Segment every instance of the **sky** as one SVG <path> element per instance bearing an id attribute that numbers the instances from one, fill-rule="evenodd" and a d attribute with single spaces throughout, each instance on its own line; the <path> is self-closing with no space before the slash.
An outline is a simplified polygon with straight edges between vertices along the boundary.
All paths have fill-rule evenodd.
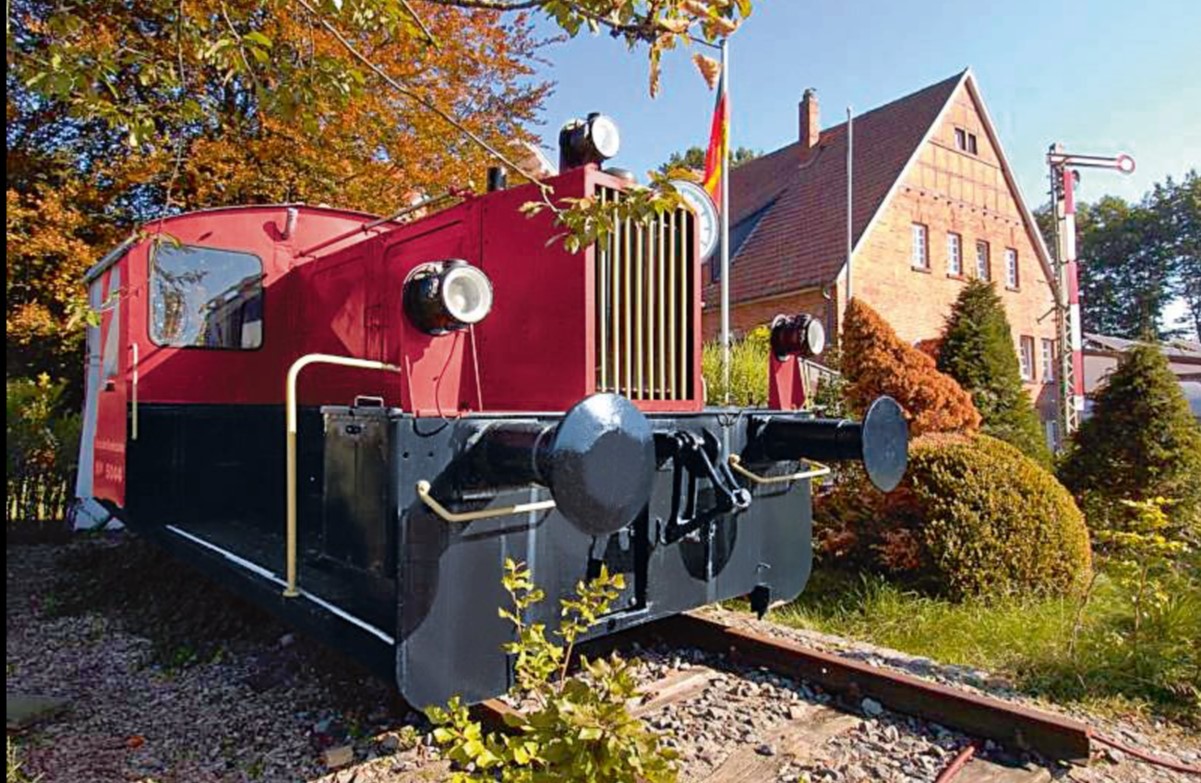
<path id="1" fill-rule="evenodd" d="M 1011 0 L 1007 3 L 891 0 L 816 2 L 809 0 L 755 0 L 753 15 L 730 41 L 731 144 L 768 152 L 797 139 L 797 103 L 806 87 L 817 89 L 824 127 L 844 121 L 847 105 L 864 112 L 971 67 L 1028 204 L 1033 208 L 1045 200 L 1047 173 L 1044 155 L 1050 143 L 1060 140 L 1068 151 L 1090 154 L 1130 153 L 1138 164 L 1133 176 L 1104 171 L 1083 172 L 1081 198 L 1089 202 L 1107 193 L 1137 200 L 1156 182 L 1201 166 L 1201 0 Z M 660 97 L 649 98 L 646 49 L 630 51 L 609 36 L 583 36 L 545 51 L 553 66 L 542 73 L 558 82 L 555 94 L 545 103 L 543 137 L 554 160 L 558 127 L 566 120 L 598 110 L 614 117 L 622 130 L 622 151 L 613 163 L 643 175 L 677 150 L 706 145 L 714 97 L 691 64 L 689 50 L 667 53 Z"/>

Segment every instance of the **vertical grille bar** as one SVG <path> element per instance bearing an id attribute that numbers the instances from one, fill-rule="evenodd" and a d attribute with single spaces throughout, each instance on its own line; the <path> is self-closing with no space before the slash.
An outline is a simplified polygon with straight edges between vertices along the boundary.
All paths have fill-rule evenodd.
<path id="1" fill-rule="evenodd" d="M 596 354 L 598 387 L 602 389 L 609 388 L 609 322 L 612 305 L 608 283 L 611 273 L 609 267 L 612 256 L 612 237 L 610 236 L 596 247 L 594 291 L 596 302 L 597 336 Z M 599 193 L 602 205 L 608 203 L 608 191 L 603 189 Z"/>
<path id="2" fill-rule="evenodd" d="M 626 218 L 623 222 L 622 273 L 622 286 L 625 305 L 622 311 L 624 347 L 623 352 L 623 369 L 622 382 L 618 390 L 630 397 L 633 377 L 633 322 L 632 313 L 633 305 L 632 284 L 631 231 L 630 221 Z"/>
<path id="3" fill-rule="evenodd" d="M 669 218 L 669 227 L 667 239 L 667 258 L 668 282 L 669 288 L 666 296 L 668 307 L 668 339 L 673 351 L 669 358 L 669 392 L 673 398 L 677 398 L 679 388 L 675 346 L 679 346 L 679 341 L 676 331 L 676 302 L 675 293 L 677 289 L 676 282 L 678 274 L 675 261 L 676 256 L 675 249 L 677 232 L 676 217 L 674 212 Z"/>
<path id="4" fill-rule="evenodd" d="M 635 327 L 634 338 L 635 385 L 631 396 L 632 400 L 645 398 L 645 366 L 644 313 L 645 264 L 644 247 L 644 229 L 642 225 L 634 225 L 634 281 L 635 289 L 634 316 Z"/>
<path id="5" fill-rule="evenodd" d="M 612 233 L 596 245 L 596 374 L 598 390 L 621 393 L 634 400 L 688 400 L 692 391 L 690 378 L 692 347 L 691 323 L 695 254 L 690 232 L 693 228 L 693 216 L 682 208 L 643 223 L 615 219 Z M 622 197 L 619 191 L 601 187 L 598 196 L 603 204 L 615 203 Z"/>
<path id="6" fill-rule="evenodd" d="M 670 294 L 666 286 L 666 272 L 668 265 L 665 250 L 665 240 L 668 228 L 665 221 L 661 219 L 656 223 L 656 240 L 659 261 L 657 268 L 660 295 L 657 305 L 658 365 L 659 399 L 669 399 L 670 395 L 667 377 L 667 366 L 666 362 L 668 350 L 666 320 L 666 300 Z"/>
<path id="7" fill-rule="evenodd" d="M 620 391 L 620 373 L 621 351 L 623 343 L 620 329 L 621 321 L 621 264 L 620 243 L 621 237 L 620 222 L 614 219 L 614 232 L 610 239 L 612 250 L 610 264 L 611 279 L 610 284 L 612 295 L 612 307 L 610 315 L 612 341 L 613 345 L 611 360 L 611 384 L 608 388 L 615 391 Z"/>
<path id="8" fill-rule="evenodd" d="M 691 264 L 685 263 L 681 268 L 679 298 L 680 335 L 685 336 L 689 334 L 689 319 L 691 312 L 689 290 L 692 277 Z M 690 213 L 685 212 L 680 215 L 681 229 L 675 234 L 680 247 L 680 258 L 685 259 L 692 259 L 692 254 L 688 252 L 691 244 L 693 218 Z M 691 353 L 681 349 L 678 353 L 681 380 L 678 394 L 682 397 L 687 397 L 690 391 L 689 386 L 689 360 Z"/>

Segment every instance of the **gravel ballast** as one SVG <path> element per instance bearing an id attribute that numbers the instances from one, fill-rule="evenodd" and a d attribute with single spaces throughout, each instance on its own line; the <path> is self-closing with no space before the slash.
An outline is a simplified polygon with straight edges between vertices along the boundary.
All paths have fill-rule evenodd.
<path id="1" fill-rule="evenodd" d="M 77 541 L 68 547 L 9 546 L 6 551 L 6 633 L 7 691 L 68 699 L 68 711 L 17 736 L 25 772 L 44 781 L 397 781 L 445 779 L 446 772 L 420 718 L 395 700 L 388 685 L 234 599 L 179 565 L 151 566 L 163 556 L 125 535 Z M 772 772 L 767 781 L 932 781 L 970 738 L 938 726 L 896 714 L 869 699 L 845 705 L 804 684 L 760 670 L 744 670 L 697 650 L 657 646 L 624 650 L 645 664 L 640 675 L 647 684 L 682 674 L 696 682 L 687 695 L 645 715 L 681 754 L 681 781 L 701 781 L 747 759 Z M 891 651 L 753 620 L 744 614 L 714 608 L 706 615 L 949 684 L 1024 702 L 1031 702 L 988 673 L 937 664 Z M 982 748 L 984 758 L 1044 770 L 1053 778 L 1077 781 L 1183 781 L 1191 779 L 1135 762 L 1118 752 L 1102 754 L 1087 768 L 1064 768 L 1006 755 L 1000 748 Z M 1117 739 L 1192 763 L 1201 763 L 1201 742 L 1179 729 L 1146 721 L 1103 720 L 1071 710 L 1060 710 L 1094 724 Z M 819 725 L 827 719 L 830 733 L 800 747 L 788 744 L 788 727 Z M 92 573 L 76 574 L 81 591 L 60 580 L 64 560 Z M 136 595 L 156 596 L 139 607 Z"/>

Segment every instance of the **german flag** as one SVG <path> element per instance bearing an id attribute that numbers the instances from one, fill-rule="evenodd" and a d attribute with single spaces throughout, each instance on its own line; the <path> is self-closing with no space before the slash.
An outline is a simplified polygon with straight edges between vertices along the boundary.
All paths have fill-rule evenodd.
<path id="1" fill-rule="evenodd" d="M 729 132 L 729 105 L 725 87 L 724 75 L 719 81 L 714 113 L 711 125 L 710 139 L 705 161 L 705 171 L 703 185 L 716 204 L 721 205 L 721 184 L 728 158 Z"/>

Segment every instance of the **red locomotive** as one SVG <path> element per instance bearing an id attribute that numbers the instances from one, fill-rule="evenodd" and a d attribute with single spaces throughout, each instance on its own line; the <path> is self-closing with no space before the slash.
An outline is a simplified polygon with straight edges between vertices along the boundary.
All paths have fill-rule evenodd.
<path id="1" fill-rule="evenodd" d="M 560 232 L 547 215 L 527 219 L 518 209 L 537 194 L 528 186 L 495 190 L 408 223 L 319 206 L 260 206 L 206 210 L 155 221 L 87 273 L 91 302 L 102 318 L 89 333 L 80 514 L 117 518 L 284 617 L 352 654 L 397 684 L 410 703 L 424 705 L 457 693 L 472 702 L 506 691 L 511 663 L 500 649 L 511 630 L 495 613 L 504 600 L 499 576 L 506 557 L 527 562 L 552 600 L 604 566 L 626 575 L 626 594 L 596 632 L 607 633 L 726 598 L 749 595 L 756 609 L 799 595 L 810 572 L 810 479 L 818 472 L 805 459 L 862 459 L 881 486 L 895 485 L 905 467 L 907 434 L 898 406 L 884 398 L 860 424 L 789 410 L 796 359 L 820 343 L 821 328 L 806 317 L 779 319 L 773 334 L 773 400 L 786 410 L 705 408 L 701 380 L 699 234 L 695 212 L 683 207 L 649 224 L 620 224 L 606 240 L 573 256 L 548 239 Z M 602 150 L 551 180 L 557 195 L 620 199 L 630 180 L 601 169 Z"/>

